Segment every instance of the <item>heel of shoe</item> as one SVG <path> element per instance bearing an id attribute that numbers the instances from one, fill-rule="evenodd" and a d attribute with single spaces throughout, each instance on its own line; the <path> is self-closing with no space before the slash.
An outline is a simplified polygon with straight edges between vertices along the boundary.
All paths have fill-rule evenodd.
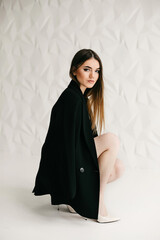
<path id="1" fill-rule="evenodd" d="M 67 205 L 68 210 L 72 213 L 76 213 L 76 211 L 69 205 Z"/>
<path id="2" fill-rule="evenodd" d="M 97 222 L 102 223 L 106 223 L 113 222 L 121 220 L 119 219 L 121 218 L 112 216 L 109 214 L 106 216 L 101 216 L 99 213 L 98 217 Z"/>

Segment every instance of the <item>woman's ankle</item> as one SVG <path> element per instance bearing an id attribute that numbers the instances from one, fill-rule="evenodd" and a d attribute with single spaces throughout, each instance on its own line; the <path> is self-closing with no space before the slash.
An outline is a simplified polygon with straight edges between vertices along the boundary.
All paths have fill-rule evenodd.
<path id="1" fill-rule="evenodd" d="M 108 214 L 107 210 L 105 209 L 107 208 L 101 208 L 100 207 L 99 212 L 98 214 L 102 216 L 107 216 Z"/>
<path id="2" fill-rule="evenodd" d="M 105 216 L 108 215 L 107 209 L 106 208 L 105 203 L 103 199 L 101 199 L 99 203 L 99 213 L 101 216 Z"/>

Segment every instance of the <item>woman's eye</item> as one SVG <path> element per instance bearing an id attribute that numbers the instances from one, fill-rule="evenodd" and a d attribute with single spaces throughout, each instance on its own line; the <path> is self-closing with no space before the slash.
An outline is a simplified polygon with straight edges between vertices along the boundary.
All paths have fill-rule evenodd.
<path id="1" fill-rule="evenodd" d="M 95 71 L 98 73 L 101 71 L 99 70 Z M 88 69 L 84 69 L 84 71 L 90 70 Z"/>

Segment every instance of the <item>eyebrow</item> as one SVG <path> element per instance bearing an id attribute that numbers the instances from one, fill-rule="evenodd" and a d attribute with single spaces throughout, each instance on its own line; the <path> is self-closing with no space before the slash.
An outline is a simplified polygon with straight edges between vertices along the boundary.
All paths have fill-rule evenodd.
<path id="1" fill-rule="evenodd" d="M 83 66 L 85 67 L 92 68 L 89 66 Z M 96 68 L 99 69 L 101 68 Z"/>

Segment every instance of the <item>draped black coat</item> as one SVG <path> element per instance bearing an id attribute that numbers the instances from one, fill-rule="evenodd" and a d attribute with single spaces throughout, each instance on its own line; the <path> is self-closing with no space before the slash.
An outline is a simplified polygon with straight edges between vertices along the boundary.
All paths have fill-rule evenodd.
<path id="1" fill-rule="evenodd" d="M 43 145 L 41 151 L 41 157 L 38 171 L 36 177 L 34 188 L 32 192 L 37 196 L 40 195 L 51 194 L 51 204 L 55 205 L 62 204 L 67 204 L 73 207 L 78 214 L 85 217 L 94 219 L 98 219 L 99 196 L 100 184 L 100 176 L 96 150 L 95 146 L 94 137 L 98 136 L 97 131 L 94 135 L 91 127 L 91 123 L 86 104 L 86 94 L 89 89 L 87 88 L 83 94 L 77 82 L 75 82 L 72 78 L 68 86 L 62 93 L 52 108 L 51 113 L 48 131 Z"/>

